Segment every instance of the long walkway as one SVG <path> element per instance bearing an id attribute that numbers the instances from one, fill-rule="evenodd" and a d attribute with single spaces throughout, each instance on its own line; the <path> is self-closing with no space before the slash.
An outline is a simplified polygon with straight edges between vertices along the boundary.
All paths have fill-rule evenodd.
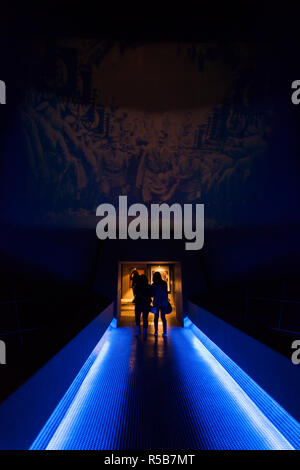
<path id="1" fill-rule="evenodd" d="M 31 448 L 64 449 L 104 449 L 108 450 L 125 449 L 151 449 L 168 450 L 185 449 L 273 449 L 277 448 L 290 449 L 291 445 L 238 386 L 217 361 L 207 352 L 202 344 L 188 329 L 176 327 L 172 318 L 168 338 L 162 338 L 161 334 L 156 338 L 153 333 L 153 324 L 150 324 L 148 338 L 135 337 L 131 318 L 127 317 L 120 328 L 112 329 L 99 349 L 75 395 L 69 403 L 55 431 L 51 436 L 43 429 Z"/>

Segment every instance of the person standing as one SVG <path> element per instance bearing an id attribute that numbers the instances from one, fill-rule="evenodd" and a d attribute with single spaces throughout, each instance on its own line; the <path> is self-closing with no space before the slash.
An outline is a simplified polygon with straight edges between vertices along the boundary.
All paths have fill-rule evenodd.
<path id="1" fill-rule="evenodd" d="M 133 303 L 135 303 L 136 287 L 139 281 L 139 277 L 140 277 L 138 272 L 135 268 L 131 273 L 130 276 L 130 280 L 133 293 Z"/>
<path id="2" fill-rule="evenodd" d="M 165 315 L 166 308 L 168 307 L 168 291 L 167 284 L 162 278 L 160 272 L 156 271 L 153 276 L 153 282 L 151 288 L 151 295 L 153 298 L 153 305 L 156 309 L 155 318 L 154 316 L 155 336 L 159 335 L 158 334 L 158 326 L 159 316 L 160 314 L 163 325 L 163 336 L 166 337 L 167 335 L 167 323 Z"/>
<path id="3" fill-rule="evenodd" d="M 144 337 L 148 336 L 147 335 L 148 321 L 148 315 L 150 310 L 151 298 L 151 289 L 148 280 L 147 276 L 143 274 L 139 278 L 137 283 L 135 287 L 135 311 L 136 331 L 136 335 L 140 335 L 140 323 L 141 313 L 143 316 L 143 327 Z"/>

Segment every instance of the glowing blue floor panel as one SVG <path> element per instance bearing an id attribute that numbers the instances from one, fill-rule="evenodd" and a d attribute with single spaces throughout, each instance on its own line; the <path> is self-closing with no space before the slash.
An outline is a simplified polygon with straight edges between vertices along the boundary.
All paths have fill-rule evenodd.
<path id="1" fill-rule="evenodd" d="M 82 382 L 71 402 L 66 394 L 31 447 L 31 449 L 72 449 L 76 450 L 87 449 L 118 449 L 121 444 L 117 441 L 123 434 L 123 415 L 122 410 L 125 400 L 127 387 L 129 358 L 132 338 L 131 331 L 111 329 L 95 349 L 86 363 L 91 364 L 88 371 L 84 370 L 84 377 Z M 74 387 L 76 382 L 76 378 L 72 385 Z M 59 422 L 57 415 L 61 418 Z"/>
<path id="2" fill-rule="evenodd" d="M 223 382 L 229 385 L 228 376 L 232 379 L 231 384 L 235 384 L 232 390 L 233 395 L 235 394 L 234 390 L 243 392 L 268 419 L 281 434 L 283 434 L 293 447 L 299 450 L 300 446 L 300 424 L 285 410 L 245 372 L 233 361 L 195 325 L 188 319 L 185 320 L 185 331 L 193 334 L 188 337 L 191 338 L 196 351 L 198 351 L 198 355 L 205 356 L 212 367 L 214 366 Z M 254 419 L 258 417 L 258 413 L 254 413 Z M 261 421 L 259 426 L 263 427 Z M 216 364 L 218 365 L 217 371 Z"/>
<path id="3" fill-rule="evenodd" d="M 178 331 L 173 331 L 173 342 L 176 353 L 179 376 L 182 388 L 182 393 L 186 398 L 186 414 L 190 414 L 190 420 L 198 430 L 203 429 L 195 436 L 196 446 L 204 446 L 209 449 L 234 449 L 238 450 L 249 449 L 255 450 L 284 449 L 293 450 L 293 446 L 289 441 L 268 418 L 217 360 L 192 331 L 185 329 L 179 336 Z M 282 409 L 281 419 L 284 413 L 286 413 L 286 419 L 292 421 L 295 440 L 299 440 L 300 425 Z M 188 368 L 181 359 L 183 336 L 185 336 L 185 350 L 188 357 Z M 268 396 L 271 406 L 277 403 Z"/>
<path id="4" fill-rule="evenodd" d="M 192 328 L 170 328 L 168 339 L 155 338 L 151 329 L 148 338 L 134 337 L 131 326 L 115 329 L 110 329 L 94 350 L 68 391 L 33 443 L 30 449 L 104 449 L 108 450 L 125 449 L 293 449 L 292 445 L 288 439 L 264 413 L 225 368 L 225 358 L 218 360 L 205 343 L 206 337 L 200 338 Z M 294 442 L 299 438 L 299 425 L 291 419 L 292 424 L 288 424 L 289 416 L 282 415 L 287 421 L 288 428 L 296 434 Z"/>

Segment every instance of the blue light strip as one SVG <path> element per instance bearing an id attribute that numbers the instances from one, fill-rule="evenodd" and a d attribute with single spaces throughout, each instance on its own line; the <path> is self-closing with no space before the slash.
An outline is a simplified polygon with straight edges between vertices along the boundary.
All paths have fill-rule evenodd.
<path id="1" fill-rule="evenodd" d="M 112 330 L 117 327 L 116 319 L 113 319 L 106 331 L 82 367 L 67 391 L 57 406 L 41 431 L 32 444 L 29 450 L 38 450 L 45 449 L 70 408 L 82 387 L 86 389 L 86 383 L 90 381 L 91 373 L 91 369 L 94 365 L 99 366 L 107 351 L 109 346 L 109 338 Z"/>
<path id="2" fill-rule="evenodd" d="M 171 406 L 172 410 L 178 410 L 178 417 L 182 431 L 188 436 L 188 448 L 201 449 L 288 449 L 299 448 L 299 424 L 274 400 L 263 390 L 199 329 L 188 319 L 185 323 L 186 328 L 171 328 L 167 353 L 160 358 L 168 380 L 172 375 L 168 376 L 170 363 L 176 372 L 170 389 L 174 392 L 169 398 L 176 401 L 178 408 Z M 149 406 L 144 401 L 139 384 L 144 374 L 137 374 L 137 360 L 143 371 L 146 366 L 136 349 L 137 344 L 133 337 L 131 328 L 115 328 L 116 324 L 112 323 L 91 354 L 30 448 L 35 449 L 87 450 L 136 448 L 136 429 L 149 429 L 149 423 L 141 418 L 148 415 L 143 408 Z M 141 445 L 151 448 L 152 436 L 146 435 L 144 441 L 141 435 Z M 176 432 L 174 443 L 178 445 Z M 158 386 L 157 393 L 159 398 L 160 390 Z"/>
<path id="3" fill-rule="evenodd" d="M 55 433 L 48 445 L 47 444 L 46 450 L 51 450 L 60 449 L 67 436 L 70 438 L 70 434 L 74 429 L 74 424 L 80 410 L 84 408 L 84 402 L 88 400 L 95 376 L 99 371 L 100 366 L 108 351 L 110 346 L 109 338 L 103 344 L 102 348 L 90 369 L 77 394 Z M 77 432 L 77 427 L 75 429 Z"/>
<path id="4" fill-rule="evenodd" d="M 184 322 L 185 329 L 188 334 L 194 348 L 210 367 L 214 374 L 235 400 L 247 413 L 253 424 L 265 437 L 268 447 L 275 449 L 300 449 L 300 424 L 285 410 L 264 390 L 250 377 L 211 340 L 187 317 Z"/>

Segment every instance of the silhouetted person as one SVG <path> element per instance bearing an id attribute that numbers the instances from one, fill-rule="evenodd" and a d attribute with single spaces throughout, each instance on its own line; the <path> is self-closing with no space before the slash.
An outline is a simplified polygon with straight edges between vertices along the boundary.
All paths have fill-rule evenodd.
<path id="1" fill-rule="evenodd" d="M 141 275 L 136 285 L 135 290 L 135 311 L 136 331 L 136 335 L 140 334 L 140 318 L 143 313 L 143 324 L 144 336 L 148 335 L 147 334 L 148 322 L 148 315 L 150 310 L 151 298 L 151 288 L 148 282 L 148 279 L 146 275 Z"/>
<path id="2" fill-rule="evenodd" d="M 165 311 L 168 305 L 168 291 L 167 284 L 164 280 L 163 282 L 160 272 L 155 272 L 153 276 L 153 283 L 151 287 L 151 292 L 153 299 L 153 305 L 156 309 L 155 318 L 154 316 L 155 336 L 159 335 L 158 334 L 158 329 L 159 313 L 160 313 L 163 325 L 163 336 L 167 336 L 167 323 L 165 315 Z"/>
<path id="3" fill-rule="evenodd" d="M 133 303 L 135 303 L 135 296 L 136 292 L 135 292 L 137 284 L 138 284 L 140 276 L 139 275 L 137 270 L 133 270 L 131 274 L 130 275 L 131 286 L 133 291 L 133 297 L 134 295 Z"/>

